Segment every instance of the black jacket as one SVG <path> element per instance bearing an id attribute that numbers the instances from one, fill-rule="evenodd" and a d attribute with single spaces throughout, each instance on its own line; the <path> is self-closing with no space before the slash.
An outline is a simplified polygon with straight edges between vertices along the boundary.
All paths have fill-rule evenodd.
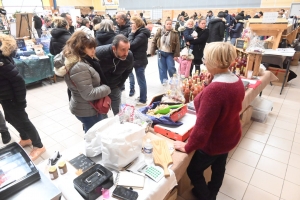
<path id="1" fill-rule="evenodd" d="M 13 58 L 9 57 L 3 56 L 1 50 L 0 52 L 0 102 L 1 104 L 5 104 L 13 108 L 17 107 L 21 108 L 25 108 L 26 106 L 26 91 L 25 82 L 23 78 L 20 74 L 17 68 L 14 64 Z"/>
<path id="2" fill-rule="evenodd" d="M 97 46 L 108 45 L 106 44 L 111 44 L 113 40 L 116 35 L 116 33 L 112 31 L 111 32 L 107 32 L 103 30 L 99 30 L 98 32 L 97 30 L 95 37 L 96 35 L 97 45 Z"/>
<path id="3" fill-rule="evenodd" d="M 51 32 L 52 37 L 50 43 L 50 52 L 52 55 L 56 55 L 60 53 L 65 45 L 67 41 L 71 36 L 71 34 L 67 29 L 63 28 L 54 28 Z"/>
<path id="4" fill-rule="evenodd" d="M 245 23 L 241 22 L 237 22 L 234 26 L 230 31 L 230 38 L 240 38 L 241 36 L 241 34 L 243 30 L 243 24 Z"/>
<path id="5" fill-rule="evenodd" d="M 203 51 L 209 36 L 209 30 L 207 29 L 202 29 L 198 27 L 196 27 L 195 30 L 198 34 L 198 35 L 197 39 L 191 40 L 190 43 L 194 45 L 192 54 L 194 55 L 194 63 L 198 65 L 202 64 Z"/>
<path id="6" fill-rule="evenodd" d="M 112 49 L 112 45 L 110 44 L 111 45 L 98 46 L 96 49 L 96 56 L 99 60 L 101 68 L 108 82 L 108 86 L 112 89 L 113 89 L 117 87 L 122 87 L 129 75 L 132 71 L 133 67 L 133 55 L 131 51 L 128 52 L 128 55 L 125 61 L 123 61 L 115 57 L 115 56 Z"/>
<path id="7" fill-rule="evenodd" d="M 37 29 L 41 29 L 42 25 L 42 21 L 40 17 L 36 16 L 33 17 L 34 24 L 34 28 Z"/>
<path id="8" fill-rule="evenodd" d="M 123 34 L 125 37 L 129 38 L 128 37 L 131 32 L 131 28 L 130 23 L 128 20 L 126 24 L 121 26 L 117 25 L 116 32 L 116 34 Z"/>
<path id="9" fill-rule="evenodd" d="M 207 43 L 214 42 L 223 41 L 225 29 L 225 23 L 222 19 L 218 18 L 215 18 L 210 21 L 208 26 L 209 32 L 209 37 Z"/>
<path id="10" fill-rule="evenodd" d="M 132 51 L 134 59 L 134 62 L 133 67 L 137 67 L 146 66 L 148 63 L 147 55 L 148 43 L 148 39 L 150 36 L 151 35 L 149 30 L 147 28 L 143 27 L 139 29 L 134 33 L 130 33 L 128 38 L 130 42 L 130 50 Z"/>

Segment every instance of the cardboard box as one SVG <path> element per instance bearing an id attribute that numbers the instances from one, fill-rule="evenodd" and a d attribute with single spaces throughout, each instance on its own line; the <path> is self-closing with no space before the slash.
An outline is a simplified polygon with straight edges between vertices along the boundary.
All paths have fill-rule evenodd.
<path id="1" fill-rule="evenodd" d="M 286 69 L 272 67 L 268 67 L 268 70 L 272 72 L 279 80 L 275 82 L 270 82 L 275 85 L 282 86 L 283 80 L 284 82 L 284 78 L 286 71 Z M 285 87 L 287 84 L 287 80 L 289 73 L 288 71 L 286 81 L 284 85 Z"/>
<path id="2" fill-rule="evenodd" d="M 183 141 L 187 140 L 189 136 L 193 129 L 196 122 L 196 115 L 191 114 L 187 113 L 184 117 L 177 121 L 179 121 L 183 123 L 181 126 L 177 127 L 165 125 L 162 125 L 158 124 L 154 126 L 154 131 L 157 133 L 164 135 L 164 136 L 174 140 Z"/>

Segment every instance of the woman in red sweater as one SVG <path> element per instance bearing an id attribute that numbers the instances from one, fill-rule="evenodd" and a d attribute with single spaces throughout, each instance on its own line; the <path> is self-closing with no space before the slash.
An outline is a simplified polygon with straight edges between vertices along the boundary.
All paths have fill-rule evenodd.
<path id="1" fill-rule="evenodd" d="M 208 72 L 210 73 L 209 78 L 208 85 L 194 100 L 197 118 L 196 123 L 187 143 L 178 141 L 174 142 L 174 146 L 177 150 L 188 153 L 195 152 L 191 161 L 187 169 L 187 173 L 194 187 L 192 191 L 195 196 L 200 200 L 211 200 L 215 199 L 222 184 L 225 172 L 225 168 L 228 152 L 236 146 L 241 136 L 241 125 L 239 119 L 239 113 L 242 107 L 242 102 L 245 94 L 243 85 L 241 80 L 227 69 L 236 57 L 236 51 L 230 43 L 216 42 L 206 45 L 204 52 L 203 62 L 207 68 Z M 203 173 L 210 165 L 212 170 L 211 180 L 207 185 Z"/>

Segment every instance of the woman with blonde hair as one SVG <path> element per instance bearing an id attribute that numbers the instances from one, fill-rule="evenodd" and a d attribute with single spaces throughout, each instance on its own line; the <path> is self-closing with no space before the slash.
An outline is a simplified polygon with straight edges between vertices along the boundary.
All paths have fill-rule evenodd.
<path id="1" fill-rule="evenodd" d="M 51 33 L 52 37 L 50 41 L 50 53 L 55 56 L 61 52 L 67 41 L 71 36 L 71 34 L 69 31 L 69 27 L 68 23 L 66 19 L 61 17 L 57 17 L 53 19 L 53 23 L 54 29 L 52 29 Z"/>
<path id="2" fill-rule="evenodd" d="M 33 149 L 28 156 L 34 161 L 43 154 L 46 150 L 41 141 L 41 139 L 37 130 L 30 120 L 25 110 L 27 106 L 26 97 L 26 89 L 25 82 L 23 78 L 20 74 L 13 60 L 12 55 L 16 52 L 17 48 L 16 40 L 10 35 L 0 34 L 0 103 L 4 111 L 5 119 L 19 132 L 21 140 L 19 142 L 20 146 L 24 147 L 33 145 Z M 10 137 L 8 131 L 5 136 L 6 142 L 10 142 Z M 2 137 L 3 140 L 3 134 Z"/>
<path id="3" fill-rule="evenodd" d="M 103 19 L 99 25 L 99 29 L 96 32 L 96 34 L 97 46 L 108 45 L 106 44 L 111 44 L 113 40 L 116 35 L 116 33 L 114 31 L 113 23 L 112 21 L 108 19 Z"/>
<path id="4" fill-rule="evenodd" d="M 85 133 L 96 123 L 102 119 L 102 115 L 98 113 L 89 103 L 109 95 L 111 91 L 107 85 L 101 84 L 100 76 L 97 71 L 101 72 L 100 64 L 96 58 L 95 55 L 96 42 L 94 38 L 82 31 L 76 31 L 67 42 L 65 48 L 64 46 L 63 55 L 65 59 L 63 67 L 57 68 L 55 69 L 55 73 L 59 76 L 64 76 L 65 81 L 68 87 L 71 92 L 71 99 L 69 105 L 71 113 L 75 115 L 83 124 Z M 57 57 L 58 60 L 54 60 L 62 63 L 61 57 Z"/>
<path id="5" fill-rule="evenodd" d="M 131 32 L 129 35 L 128 39 L 130 43 L 130 49 L 133 54 L 134 59 L 134 63 L 133 65 L 140 90 L 140 94 L 138 98 L 137 99 L 137 105 L 146 105 L 147 99 L 147 85 L 145 75 L 145 70 L 148 63 L 147 54 L 148 43 L 148 39 L 150 36 L 150 31 L 146 28 L 144 22 L 141 17 L 133 16 L 130 21 L 131 21 Z M 130 86 L 130 92 L 129 96 L 133 96 L 135 92 L 135 78 L 132 72 L 129 74 Z"/>
<path id="6" fill-rule="evenodd" d="M 230 65 L 236 59 L 236 50 L 230 43 L 220 42 L 214 42 L 206 45 L 204 52 L 203 61 L 209 73 L 207 80 L 205 89 L 194 98 L 194 103 L 197 117 L 195 126 L 191 134 L 187 143 L 181 142 L 174 142 L 174 147 L 178 150 L 187 153 L 195 152 L 187 169 L 187 173 L 194 187 L 192 190 L 193 194 L 200 200 L 215 200 L 224 178 L 226 161 L 229 151 L 233 149 L 239 142 L 241 135 L 241 128 L 239 112 L 242 110 L 242 103 L 245 93 L 242 81 L 228 69 Z M 211 181 L 206 184 L 203 173 L 210 165 L 212 170 Z"/>

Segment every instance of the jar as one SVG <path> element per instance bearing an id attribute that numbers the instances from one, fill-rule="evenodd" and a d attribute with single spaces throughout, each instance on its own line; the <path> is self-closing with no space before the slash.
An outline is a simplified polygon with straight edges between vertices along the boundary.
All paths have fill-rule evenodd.
<path id="1" fill-rule="evenodd" d="M 67 173 L 67 166 L 65 161 L 62 161 L 58 163 L 58 167 L 61 175 L 63 175 L 63 174 Z"/>
<path id="2" fill-rule="evenodd" d="M 54 179 L 58 178 L 58 174 L 56 166 L 50 166 L 49 168 L 49 172 L 51 180 L 56 180 Z"/>

